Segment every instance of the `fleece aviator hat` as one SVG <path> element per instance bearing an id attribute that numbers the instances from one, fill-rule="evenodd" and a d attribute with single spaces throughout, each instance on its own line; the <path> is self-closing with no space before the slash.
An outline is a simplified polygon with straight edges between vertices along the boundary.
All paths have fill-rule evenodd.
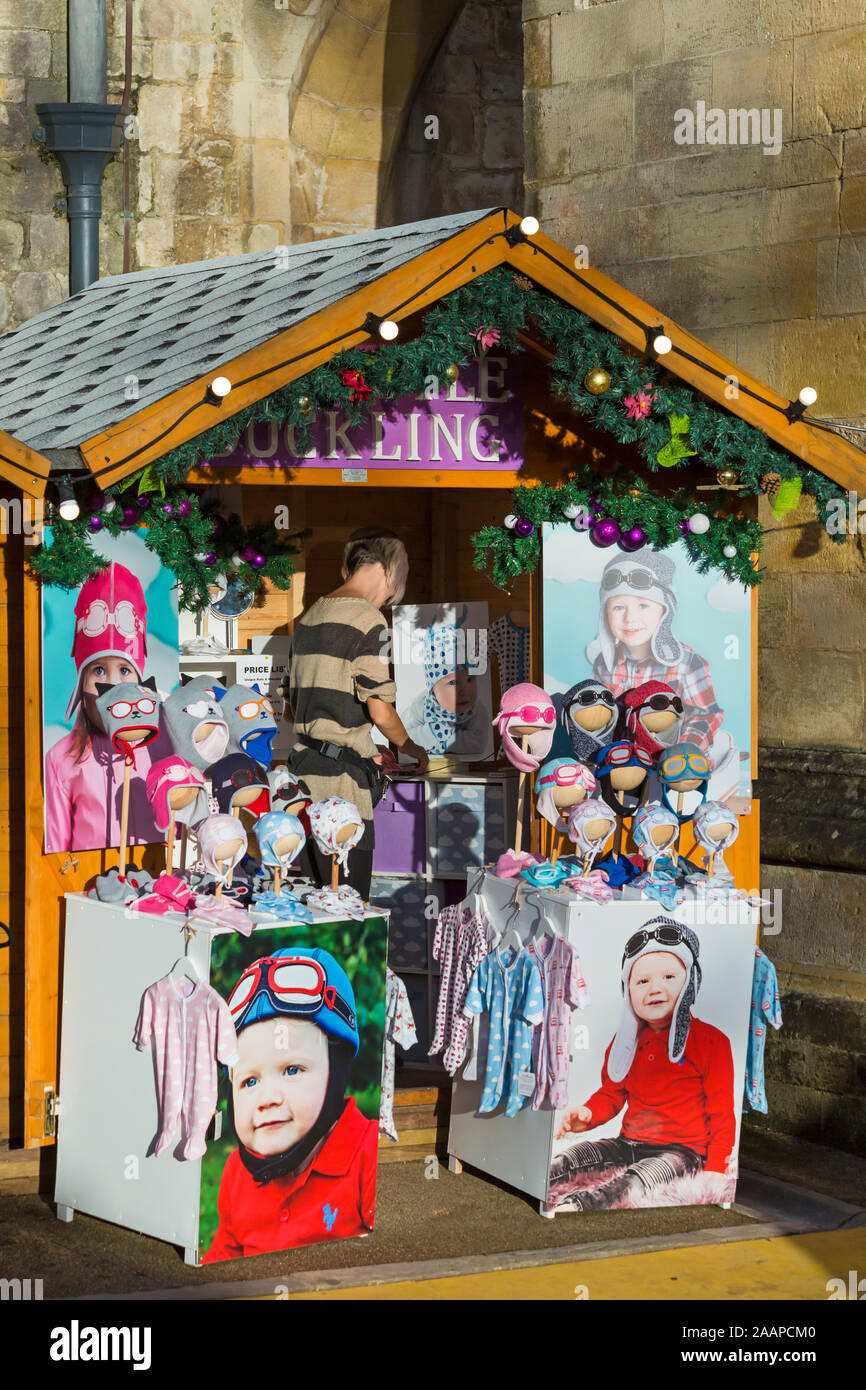
<path id="1" fill-rule="evenodd" d="M 701 984 L 701 968 L 699 964 L 699 941 L 693 930 L 663 915 L 648 920 L 626 943 L 622 963 L 623 1012 L 608 1058 L 608 1073 L 612 1082 L 619 1083 L 627 1076 L 635 1056 L 638 1037 L 642 1022 L 635 1013 L 632 1005 L 630 987 L 634 968 L 642 957 L 661 952 L 675 956 L 685 968 L 685 979 L 675 1000 L 668 1030 L 667 1049 L 669 1061 L 676 1063 L 682 1059 L 688 1038 L 691 1019 L 691 1011 Z"/>

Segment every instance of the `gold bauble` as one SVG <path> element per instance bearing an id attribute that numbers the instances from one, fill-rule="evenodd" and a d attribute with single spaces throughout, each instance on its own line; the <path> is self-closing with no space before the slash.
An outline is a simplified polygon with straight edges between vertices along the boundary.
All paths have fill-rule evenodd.
<path id="1" fill-rule="evenodd" d="M 592 394 L 599 395 L 604 393 L 610 388 L 611 382 L 610 374 L 603 367 L 595 367 L 588 372 L 584 379 L 584 387 Z"/>
<path id="2" fill-rule="evenodd" d="M 306 395 L 301 395 L 298 400 L 298 406 L 302 414 L 309 414 L 313 409 L 313 403 L 311 398 Z"/>
<path id="3" fill-rule="evenodd" d="M 445 374 L 446 378 L 449 382 L 453 383 L 457 381 L 459 376 L 459 366 L 456 364 L 452 364 L 446 369 Z"/>
<path id="4" fill-rule="evenodd" d="M 738 482 L 738 476 L 734 468 L 727 467 L 719 470 L 717 474 L 717 481 L 721 487 L 734 487 Z"/>

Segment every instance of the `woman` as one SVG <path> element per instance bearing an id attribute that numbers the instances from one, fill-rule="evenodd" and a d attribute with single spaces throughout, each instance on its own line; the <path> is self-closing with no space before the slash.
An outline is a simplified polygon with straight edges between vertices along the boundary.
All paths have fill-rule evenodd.
<path id="1" fill-rule="evenodd" d="M 361 815 L 365 833 L 351 852 L 346 879 L 365 899 L 369 897 L 374 846 L 373 807 L 385 788 L 370 730 L 374 725 L 393 745 L 417 762 L 419 773 L 427 772 L 428 754 L 409 737 L 394 708 L 396 690 L 386 657 L 387 626 L 381 614 L 382 605 L 401 602 L 408 574 L 408 560 L 403 542 L 392 532 L 383 528 L 366 528 L 352 533 L 345 546 L 342 569 L 344 584 L 312 605 L 294 628 L 288 692 L 294 717 L 295 743 L 289 761 L 292 772 L 306 782 L 315 801 L 336 795 L 354 804 Z M 320 885 L 330 884 L 331 862 L 310 840 L 308 862 Z"/>

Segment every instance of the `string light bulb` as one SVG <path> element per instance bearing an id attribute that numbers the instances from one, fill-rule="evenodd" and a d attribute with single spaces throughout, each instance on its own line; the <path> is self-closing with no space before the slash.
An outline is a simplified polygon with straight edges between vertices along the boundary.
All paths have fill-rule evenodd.
<path id="1" fill-rule="evenodd" d="M 665 355 L 672 350 L 672 341 L 666 334 L 662 333 L 656 336 L 653 340 L 653 349 L 656 354 L 660 356 Z"/>
<path id="2" fill-rule="evenodd" d="M 208 385 L 205 395 L 209 404 L 221 406 L 225 397 L 227 397 L 232 388 L 232 384 L 228 378 L 224 376 L 218 376 Z"/>
<path id="3" fill-rule="evenodd" d="M 816 389 L 810 386 L 805 386 L 799 391 L 798 400 L 802 405 L 807 407 L 813 405 L 817 399 L 817 393 Z"/>
<path id="4" fill-rule="evenodd" d="M 366 316 L 363 327 L 371 335 L 376 334 L 386 341 L 392 341 L 398 337 L 399 327 L 395 321 L 388 319 L 382 318 L 370 312 Z"/>
<path id="5" fill-rule="evenodd" d="M 57 485 L 59 504 L 59 515 L 66 521 L 72 521 L 78 518 L 81 511 L 69 478 L 62 478 Z"/>
<path id="6" fill-rule="evenodd" d="M 528 215 L 523 217 L 519 225 L 519 229 L 525 237 L 530 237 L 534 235 L 539 231 L 540 225 L 539 220 L 534 216 Z"/>

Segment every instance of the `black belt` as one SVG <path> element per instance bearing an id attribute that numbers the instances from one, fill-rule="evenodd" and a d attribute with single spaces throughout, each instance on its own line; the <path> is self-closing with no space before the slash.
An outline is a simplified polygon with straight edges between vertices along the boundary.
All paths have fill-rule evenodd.
<path id="1" fill-rule="evenodd" d="M 365 757 L 356 751 L 343 745 L 312 739 L 303 735 L 295 734 L 296 742 L 326 758 L 336 761 L 344 761 L 360 769 L 364 774 L 369 786 L 373 806 L 377 805 L 387 790 L 388 780 L 381 768 L 372 758 Z"/>

